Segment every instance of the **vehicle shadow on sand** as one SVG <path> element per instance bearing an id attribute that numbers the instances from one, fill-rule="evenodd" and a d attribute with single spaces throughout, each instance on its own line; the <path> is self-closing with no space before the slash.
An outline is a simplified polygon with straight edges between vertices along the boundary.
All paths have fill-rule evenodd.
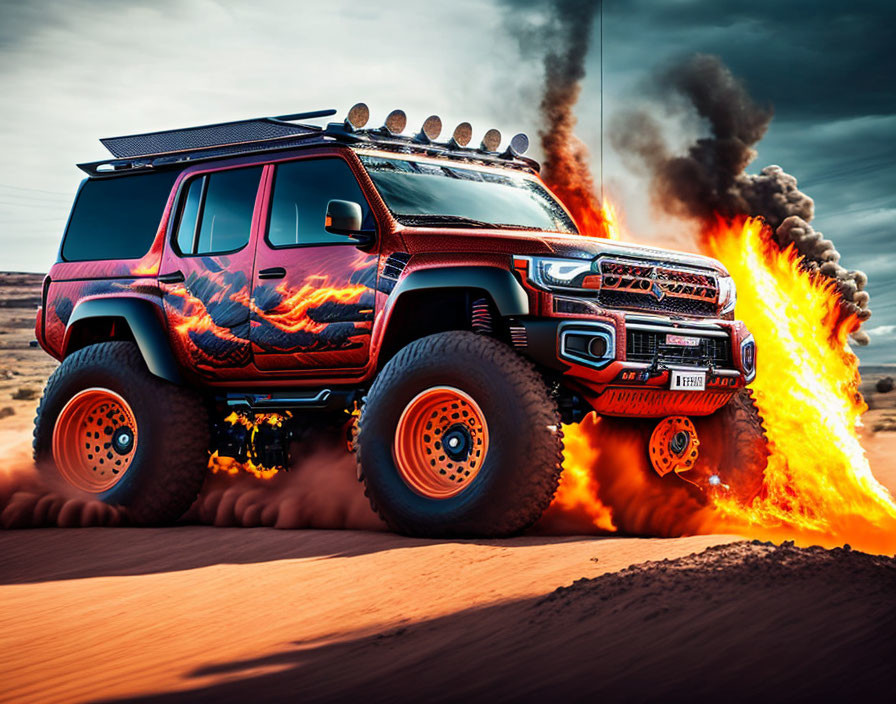
<path id="1" fill-rule="evenodd" d="M 222 528 L 186 525 L 166 528 L 98 528 L 44 529 L 0 532 L 0 584 L 18 584 L 97 577 L 142 575 L 187 570 L 222 564 L 256 564 L 283 560 L 355 557 L 395 549 L 418 549 L 434 545 L 461 543 L 498 546 L 511 549 L 600 538 L 577 536 L 529 536 L 500 540 L 435 540 L 410 538 L 387 532 L 343 530 L 280 530 L 269 528 Z"/>
<path id="2" fill-rule="evenodd" d="M 199 668 L 188 676 L 202 682 L 192 689 L 136 697 L 143 702 L 348 701 L 357 696 L 365 701 L 594 701 L 597 695 L 625 701 L 746 701 L 779 700 L 784 692 L 788 701 L 830 700 L 890 701 L 896 680 L 890 657 L 896 614 L 890 597 L 896 584 L 895 560 L 854 553 L 740 542 L 671 561 L 647 563 L 592 579 L 584 579 L 540 597 L 503 603 L 332 642 L 299 642 L 279 653 Z"/>

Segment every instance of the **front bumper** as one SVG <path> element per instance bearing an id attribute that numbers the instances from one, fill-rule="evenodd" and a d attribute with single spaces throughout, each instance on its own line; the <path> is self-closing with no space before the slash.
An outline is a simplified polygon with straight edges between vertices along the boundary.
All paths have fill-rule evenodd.
<path id="1" fill-rule="evenodd" d="M 532 319 L 515 321 L 511 330 L 513 341 L 518 350 L 540 365 L 554 370 L 562 375 L 564 383 L 579 393 L 599 413 L 618 416 L 661 417 L 672 415 L 709 415 L 727 403 L 733 394 L 755 377 L 755 343 L 742 322 L 723 320 L 686 320 L 628 312 L 608 310 L 594 316 Z M 706 372 L 706 388 L 700 391 L 670 389 L 672 371 Z M 669 343 L 682 343 L 684 337 L 691 345 Z"/>

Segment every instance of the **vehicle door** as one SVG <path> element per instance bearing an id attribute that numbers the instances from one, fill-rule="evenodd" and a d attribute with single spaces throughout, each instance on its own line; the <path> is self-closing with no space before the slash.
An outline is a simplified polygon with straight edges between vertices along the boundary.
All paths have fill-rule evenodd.
<path id="1" fill-rule="evenodd" d="M 377 256 L 375 251 L 362 251 L 352 239 L 325 231 L 325 217 L 328 201 L 335 199 L 353 201 L 362 207 L 364 229 L 375 229 L 374 216 L 349 164 L 343 158 L 327 156 L 280 162 L 270 166 L 272 181 L 266 232 L 257 241 L 250 338 L 256 367 L 270 370 L 347 370 L 364 368 L 369 358 L 371 329 L 374 317 Z"/>
<path id="2" fill-rule="evenodd" d="M 181 184 L 172 234 L 163 257 L 159 275 L 172 345 L 186 366 L 205 375 L 239 378 L 246 375 L 251 359 L 249 334 L 250 312 L 250 287 L 254 255 L 253 225 L 262 202 L 261 183 L 262 165 L 196 174 Z"/>

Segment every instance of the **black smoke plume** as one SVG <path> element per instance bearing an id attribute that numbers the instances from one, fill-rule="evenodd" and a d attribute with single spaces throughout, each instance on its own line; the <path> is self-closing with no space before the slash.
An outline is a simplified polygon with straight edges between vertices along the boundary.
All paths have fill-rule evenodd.
<path id="1" fill-rule="evenodd" d="M 543 127 L 539 132 L 544 158 L 542 177 L 573 214 L 585 234 L 600 235 L 601 209 L 589 163 L 590 157 L 587 147 L 574 134 L 576 119 L 574 111 L 585 75 L 585 59 L 588 52 L 595 14 L 599 4 L 597 0 L 556 0 L 549 6 L 551 12 L 547 52 L 544 61 L 544 90 L 540 106 Z"/>
<path id="2" fill-rule="evenodd" d="M 813 228 L 814 202 L 797 188 L 797 180 L 778 166 L 767 166 L 757 174 L 746 174 L 745 169 L 756 157 L 754 146 L 764 135 L 773 115 L 772 107 L 756 104 L 742 84 L 716 56 L 695 55 L 666 67 L 656 77 L 656 85 L 669 106 L 674 107 L 684 101 L 708 124 L 710 136 L 697 139 L 683 155 L 671 154 L 658 123 L 647 111 L 629 111 L 617 114 L 612 121 L 609 132 L 612 145 L 623 154 L 632 155 L 650 171 L 653 201 L 671 214 L 711 223 L 717 214 L 730 218 L 737 215 L 761 216 L 773 230 L 779 246 L 783 248 L 792 243 L 805 258 L 803 265 L 837 281 L 845 310 L 863 321 L 870 317 L 868 293 L 864 289 L 868 279 L 863 272 L 847 270 L 839 264 L 840 256 L 833 244 Z M 857 344 L 868 344 L 868 335 L 859 329 L 851 335 Z"/>

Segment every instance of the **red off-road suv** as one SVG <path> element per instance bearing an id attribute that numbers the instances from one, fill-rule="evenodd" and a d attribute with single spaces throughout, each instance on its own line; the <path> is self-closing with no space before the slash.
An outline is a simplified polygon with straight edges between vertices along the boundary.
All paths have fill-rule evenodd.
<path id="1" fill-rule="evenodd" d="M 396 110 L 381 128 L 365 129 L 367 109 L 359 104 L 344 122 L 318 128 L 301 121 L 335 113 L 323 111 L 101 140 L 116 158 L 79 166 L 89 174 L 79 189 L 57 259 L 45 281 L 36 331 L 40 345 L 62 363 L 47 384 L 36 418 L 33 449 L 39 467 L 84 492 L 125 508 L 134 522 L 173 522 L 192 504 L 203 482 L 212 452 L 265 468 L 288 467 L 291 438 L 310 423 L 346 423 L 358 409 L 353 441 L 360 479 L 375 509 L 397 531 L 417 535 L 508 535 L 533 523 L 552 500 L 562 469 L 562 423 L 578 422 L 587 413 L 660 419 L 646 448 L 658 473 L 694 470 L 698 440 L 692 417 L 713 415 L 730 432 L 730 451 L 711 474 L 690 480 L 755 493 L 762 469 L 742 470 L 760 422 L 745 387 L 755 373 L 755 344 L 743 324 L 733 319 L 736 289 L 721 263 L 709 258 L 581 236 L 568 212 L 538 178 L 538 164 L 522 155 L 528 141 L 520 134 L 502 152 L 494 130 L 474 149 L 466 122 L 445 142 L 436 142 L 441 123 L 430 117 L 419 134 L 404 137 L 404 114 Z"/>

